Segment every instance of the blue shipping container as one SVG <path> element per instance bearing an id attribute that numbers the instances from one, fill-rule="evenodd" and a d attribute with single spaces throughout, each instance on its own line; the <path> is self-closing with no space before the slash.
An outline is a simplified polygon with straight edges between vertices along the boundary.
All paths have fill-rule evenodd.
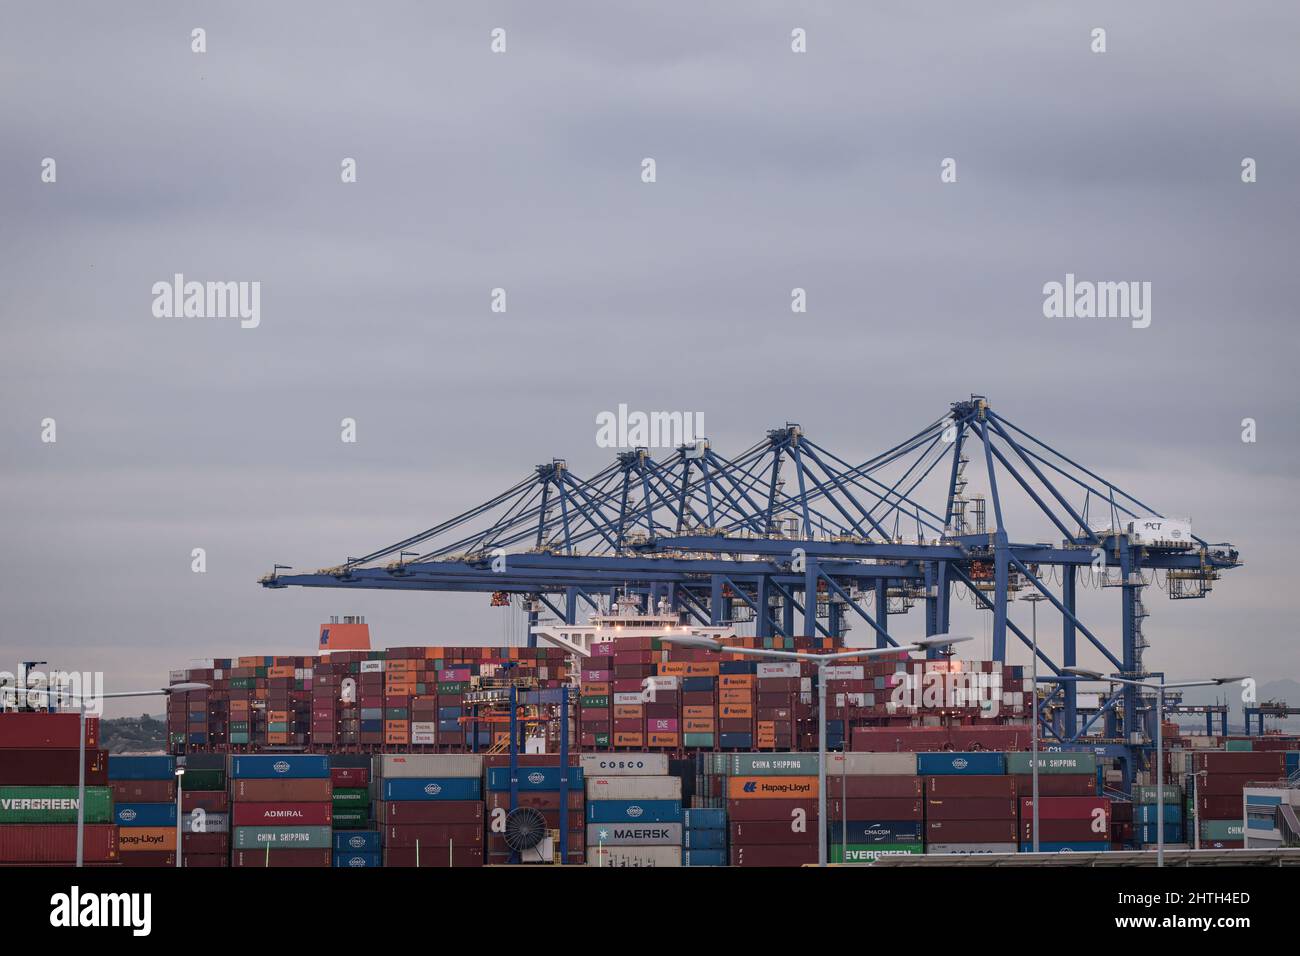
<path id="1" fill-rule="evenodd" d="M 692 849 L 725 849 L 727 841 L 727 831 L 719 829 L 688 829 L 684 831 L 683 846 Z"/>
<path id="2" fill-rule="evenodd" d="M 517 770 L 518 789 L 522 791 L 557 791 L 561 789 L 561 767 L 519 766 Z M 509 791 L 511 787 L 510 767 L 488 767 L 488 789 L 493 792 Z M 583 788 L 584 782 L 582 767 L 569 767 L 568 772 L 568 785 L 570 790 Z"/>
<path id="3" fill-rule="evenodd" d="M 438 728 L 441 733 L 456 733 L 462 731 L 462 726 L 456 717 L 440 719 L 438 722 Z M 465 728 L 472 728 L 473 724 L 466 724 Z"/>
<path id="4" fill-rule="evenodd" d="M 720 829 L 727 829 L 727 816 L 725 808 L 691 808 L 684 811 L 685 824 L 688 829 L 699 829 L 703 830 Z"/>
<path id="5" fill-rule="evenodd" d="M 1006 773 L 1005 754 L 998 752 L 947 752 L 917 753 L 918 775 L 1001 775 Z"/>
<path id="6" fill-rule="evenodd" d="M 382 719 L 362 719 L 360 722 L 360 731 L 363 733 L 383 733 L 384 728 Z"/>
<path id="7" fill-rule="evenodd" d="M 1155 824 L 1158 818 L 1157 811 L 1159 806 L 1155 804 L 1138 805 L 1133 808 L 1137 811 L 1136 822 L 1147 824 Z M 1171 801 L 1164 804 L 1164 819 L 1166 824 L 1175 823 L 1180 823 L 1182 818 L 1182 809 L 1179 802 Z"/>
<path id="8" fill-rule="evenodd" d="M 378 851 L 337 851 L 333 852 L 333 868 L 376 868 L 382 866 L 382 854 Z"/>
<path id="9" fill-rule="evenodd" d="M 1069 852 L 1101 852 L 1110 850 L 1110 844 L 1106 842 L 1040 842 L 1040 852 L 1048 853 Z M 1020 847 L 1020 852 L 1032 852 L 1032 842 L 1021 842 Z"/>
<path id="10" fill-rule="evenodd" d="M 719 673 L 725 675 L 739 675 L 756 673 L 757 669 L 757 662 L 749 661 L 724 661 L 719 663 Z"/>
<path id="11" fill-rule="evenodd" d="M 694 849 L 683 852 L 683 866 L 725 866 L 729 864 L 727 851 L 722 849 L 705 849 L 701 850 Z"/>
<path id="12" fill-rule="evenodd" d="M 587 819 L 589 823 L 617 823 L 631 821 L 650 823 L 682 822 L 682 809 L 680 800 L 664 800 L 612 800 L 592 801 L 587 804 Z"/>
<path id="13" fill-rule="evenodd" d="M 238 779 L 277 779 L 281 778 L 304 779 L 329 778 L 329 757 L 323 755 L 286 754 L 282 755 L 239 755 L 231 758 L 231 777 Z"/>
<path id="14" fill-rule="evenodd" d="M 439 720 L 454 720 L 462 715 L 463 708 L 459 706 L 450 706 L 446 707 L 438 707 Z"/>
<path id="15" fill-rule="evenodd" d="M 176 825 L 176 806 L 174 802 L 167 803 L 141 803 L 117 804 L 114 808 L 115 821 L 119 826 L 132 827 L 159 827 Z"/>
<path id="16" fill-rule="evenodd" d="M 122 756 L 110 755 L 108 762 L 108 780 L 161 780 L 173 778 L 175 770 L 175 762 L 172 756 Z"/>
<path id="17" fill-rule="evenodd" d="M 719 744 L 722 748 L 752 750 L 753 748 L 753 733 L 721 733 Z"/>
<path id="18" fill-rule="evenodd" d="M 481 781 L 477 778 L 397 778 L 383 781 L 383 800 L 391 801 L 455 800 L 459 801 L 478 800 L 482 798 Z"/>
<path id="19" fill-rule="evenodd" d="M 362 852 L 372 852 L 381 850 L 381 840 L 379 831 L 359 831 L 339 832 L 335 831 L 333 844 L 335 851 Z"/>
<path id="20" fill-rule="evenodd" d="M 683 692 L 706 692 L 714 690 L 714 678 L 707 676 L 702 677 L 697 676 L 693 677 L 683 677 L 681 681 L 681 688 Z"/>
<path id="21" fill-rule="evenodd" d="M 922 823 L 915 821 L 849 821 L 845 823 L 831 819 L 828 826 L 828 833 L 832 842 L 843 840 L 846 827 L 848 844 L 874 844 L 917 843 L 922 841 Z"/>

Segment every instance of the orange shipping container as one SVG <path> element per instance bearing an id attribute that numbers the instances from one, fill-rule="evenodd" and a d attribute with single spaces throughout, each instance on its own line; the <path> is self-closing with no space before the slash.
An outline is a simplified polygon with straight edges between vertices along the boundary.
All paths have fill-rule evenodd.
<path id="1" fill-rule="evenodd" d="M 643 717 L 644 709 L 642 705 L 615 705 L 614 710 L 614 715 L 615 719 L 638 719 Z"/>
<path id="2" fill-rule="evenodd" d="M 814 776 L 739 776 L 728 778 L 728 799 L 803 799 L 818 796 L 818 778 Z"/>
<path id="3" fill-rule="evenodd" d="M 684 733 L 713 733 L 715 729 L 715 721 L 712 719 L 684 719 Z"/>
<path id="4" fill-rule="evenodd" d="M 120 852 L 161 851 L 176 851 L 176 831 L 174 827 L 120 827 L 118 841 Z"/>
<path id="5" fill-rule="evenodd" d="M 290 719 L 288 711 L 268 711 L 267 718 L 269 722 L 280 722 L 287 723 Z"/>
<path id="6" fill-rule="evenodd" d="M 742 675 L 720 675 L 719 680 L 719 686 L 722 688 L 752 688 L 754 685 L 754 675 L 750 674 Z"/>
<path id="7" fill-rule="evenodd" d="M 707 706 L 683 706 L 683 719 L 707 719 L 712 720 L 715 715 L 714 708 Z"/>
<path id="8" fill-rule="evenodd" d="M 752 690 L 736 689 L 719 690 L 719 698 L 720 702 L 742 704 L 753 702 L 754 696 Z"/>
<path id="9" fill-rule="evenodd" d="M 580 685 L 580 694 L 584 696 L 605 696 L 611 693 L 611 685 L 608 681 L 598 683 L 584 683 Z"/>
<path id="10" fill-rule="evenodd" d="M 288 733 L 274 732 L 267 732 L 267 744 L 286 744 L 290 743 L 290 736 Z"/>
<path id="11" fill-rule="evenodd" d="M 685 672 L 686 676 L 717 676 L 719 672 L 719 665 L 717 662 L 707 663 L 693 663 L 687 663 Z"/>
<path id="12" fill-rule="evenodd" d="M 654 747 L 675 747 L 679 745 L 679 735 L 675 733 L 652 733 L 648 735 L 648 745 Z"/>
<path id="13" fill-rule="evenodd" d="M 718 716 L 727 719 L 733 718 L 744 719 L 753 717 L 753 704 L 720 703 L 718 709 Z"/>
<path id="14" fill-rule="evenodd" d="M 662 676 L 686 676 L 688 664 L 685 662 L 664 662 L 657 665 L 657 673 Z"/>
<path id="15" fill-rule="evenodd" d="M 614 736 L 614 746 L 644 746 L 644 734 L 638 733 L 616 733 Z"/>
<path id="16" fill-rule="evenodd" d="M 295 678 L 295 668 L 290 665 L 283 665 L 281 666 L 272 666 L 267 669 L 267 678 Z"/>

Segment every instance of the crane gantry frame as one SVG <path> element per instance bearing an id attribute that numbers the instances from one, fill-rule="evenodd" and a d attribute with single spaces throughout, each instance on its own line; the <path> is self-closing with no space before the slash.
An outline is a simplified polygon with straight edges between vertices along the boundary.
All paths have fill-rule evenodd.
<path id="1" fill-rule="evenodd" d="M 554 459 L 488 501 L 433 527 L 361 557 L 309 574 L 269 574 L 262 585 L 405 590 L 504 592 L 531 596 L 530 625 L 536 625 L 540 604 L 568 624 L 576 624 L 581 602 L 596 608 L 619 592 L 644 593 L 705 625 L 723 625 L 741 605 L 750 609 L 758 636 L 843 635 L 848 614 L 864 620 L 879 647 L 898 644 L 889 632 L 889 615 L 923 601 L 926 635 L 948 632 L 955 588 L 992 613 L 991 658 L 1005 661 L 1008 635 L 1031 647 L 1031 639 L 1007 614 L 1016 592 L 1030 587 L 1051 603 L 1062 617 L 1059 662 L 1038 642 L 1040 681 L 1051 688 L 1038 704 L 1045 734 L 1065 747 L 1079 741 L 1102 718 L 1108 737 L 1135 746 L 1147 740 L 1137 688 L 1124 686 L 1080 725 L 1074 678 L 1062 671 L 1076 664 L 1081 636 L 1122 676 L 1145 677 L 1142 592 L 1163 570 L 1172 598 L 1205 597 L 1222 571 L 1239 566 L 1237 548 L 1196 538 L 1182 543 L 1140 544 L 1126 529 L 1126 521 L 1164 515 L 995 412 L 983 396 L 973 395 L 908 439 L 856 465 L 814 442 L 796 423 L 779 428 L 731 460 L 716 453 L 707 441 L 679 447 L 663 462 L 643 448 L 625 452 L 588 480 L 572 474 L 564 459 Z M 1078 584 L 1085 573 L 1120 592 L 1119 641 L 1108 643 L 1077 612 Z M 1007 531 L 1016 505 L 1045 517 L 1061 537 L 1058 544 L 1020 542 Z M 987 490 L 968 495 L 971 463 Z"/>

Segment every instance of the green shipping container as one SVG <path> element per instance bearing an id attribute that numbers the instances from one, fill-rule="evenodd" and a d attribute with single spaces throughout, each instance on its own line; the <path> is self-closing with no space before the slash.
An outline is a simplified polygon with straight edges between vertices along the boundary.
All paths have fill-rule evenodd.
<path id="1" fill-rule="evenodd" d="M 363 829 L 367 827 L 369 820 L 368 810 L 356 808 L 340 809 L 336 808 L 333 812 L 333 825 L 335 829 Z"/>
<path id="2" fill-rule="evenodd" d="M 77 820 L 78 787 L 44 786 L 38 787 L 8 786 L 0 788 L 0 824 L 75 824 Z M 86 787 L 85 824 L 112 824 L 112 797 L 110 788 L 101 786 Z"/>
<path id="3" fill-rule="evenodd" d="M 722 756 L 730 758 L 721 772 L 736 776 L 777 776 L 781 775 L 812 776 L 818 774 L 818 755 L 814 753 L 738 753 Z"/>
<path id="4" fill-rule="evenodd" d="M 238 732 L 232 731 L 230 735 L 230 744 L 242 744 L 247 745 L 250 741 L 248 732 Z"/>
<path id="5" fill-rule="evenodd" d="M 714 735 L 710 733 L 685 733 L 683 736 L 683 745 L 686 747 L 700 747 L 711 748 L 713 745 Z"/>
<path id="6" fill-rule="evenodd" d="M 385 720 L 408 720 L 409 708 L 385 708 Z"/>
<path id="7" fill-rule="evenodd" d="M 1038 755 L 1038 773 L 1043 774 L 1095 774 L 1097 766 L 1096 754 L 1080 752 L 1048 752 L 1040 751 Z M 1028 752 L 1010 752 L 1006 754 L 1007 773 L 1011 775 L 1032 775 L 1032 754 Z"/>
<path id="8" fill-rule="evenodd" d="M 596 747 L 610 747 L 610 733 L 598 733 L 594 735 Z"/>
<path id="9" fill-rule="evenodd" d="M 439 695 L 460 695 L 466 693 L 469 688 L 469 683 L 464 681 L 455 681 L 451 682 L 438 682 L 437 689 Z"/>
<path id="10" fill-rule="evenodd" d="M 336 810 L 341 806 L 350 807 L 364 807 L 370 804 L 370 796 L 368 788 L 333 788 L 333 803 Z"/>
<path id="11" fill-rule="evenodd" d="M 237 849 L 288 848 L 324 849 L 332 846 L 331 826 L 273 827 L 244 827 L 234 827 L 233 847 Z"/>
<path id="12" fill-rule="evenodd" d="M 925 851 L 921 843 L 905 844 L 851 844 L 833 843 L 828 846 L 829 863 L 870 863 L 883 856 L 906 854 L 907 855 L 921 855 Z"/>
<path id="13" fill-rule="evenodd" d="M 1224 749 L 1228 752 L 1249 752 L 1253 751 L 1253 742 L 1249 740 L 1226 740 Z"/>
<path id="14" fill-rule="evenodd" d="M 181 785 L 183 790 L 190 791 L 219 791 L 225 789 L 226 779 L 224 770 L 212 768 L 214 769 L 187 769 L 186 773 L 181 776 Z"/>
<path id="15" fill-rule="evenodd" d="M 607 695 L 592 695 L 580 697 L 580 701 L 582 708 L 609 708 L 612 699 Z"/>
<path id="16" fill-rule="evenodd" d="M 254 678 L 231 678 L 229 684 L 231 690 L 249 690 L 254 688 Z"/>
<path id="17" fill-rule="evenodd" d="M 1241 820 L 1203 820 L 1200 824 L 1202 841 L 1210 840 L 1223 841 L 1240 841 L 1244 839 L 1244 829 Z"/>
<path id="18" fill-rule="evenodd" d="M 268 722 L 267 729 L 269 733 L 289 733 L 289 722 L 284 722 L 273 721 Z"/>
<path id="19" fill-rule="evenodd" d="M 1158 804 L 1158 788 L 1154 785 L 1135 785 L 1133 789 L 1134 802 L 1138 804 Z M 1183 801 L 1183 791 L 1178 785 L 1166 784 L 1164 788 L 1164 802 L 1168 804 Z"/>

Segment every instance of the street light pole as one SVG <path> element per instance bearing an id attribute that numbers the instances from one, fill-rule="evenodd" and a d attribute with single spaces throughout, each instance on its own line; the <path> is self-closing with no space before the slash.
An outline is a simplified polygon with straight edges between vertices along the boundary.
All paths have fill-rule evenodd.
<path id="1" fill-rule="evenodd" d="M 878 657 L 907 652 L 922 651 L 970 640 L 972 638 L 942 634 L 919 639 L 909 644 L 895 647 L 861 649 L 825 654 L 728 646 L 711 638 L 690 635 L 663 637 L 661 641 L 692 647 L 741 655 L 810 662 L 817 666 L 819 707 L 818 782 L 818 866 L 827 866 L 827 832 L 828 826 L 826 782 L 827 736 L 825 669 L 835 662 L 848 659 Z"/>
<path id="2" fill-rule="evenodd" d="M 1037 854 L 1040 849 L 1039 824 L 1039 711 L 1037 691 L 1037 669 L 1038 655 L 1036 625 L 1036 612 L 1037 604 L 1046 598 L 1041 593 L 1035 592 L 1023 598 L 1031 603 L 1032 626 L 1031 693 L 1032 702 L 1031 739 L 1032 811 L 1032 851 Z"/>
<path id="3" fill-rule="evenodd" d="M 1225 677 L 1185 681 L 1168 684 L 1162 671 L 1159 681 L 1143 681 L 1111 676 L 1103 676 L 1098 672 L 1071 666 L 1064 671 L 1081 677 L 1156 691 L 1157 704 L 1156 713 L 1156 753 L 1157 773 L 1156 777 L 1157 797 L 1157 867 L 1164 867 L 1164 817 L 1163 724 L 1164 696 L 1166 688 L 1181 688 L 1203 686 L 1219 686 L 1223 684 L 1240 681 L 1243 677 Z"/>
<path id="4" fill-rule="evenodd" d="M 182 845 L 183 847 L 182 826 L 182 786 L 185 769 L 182 765 L 175 768 L 176 788 L 176 867 L 181 868 L 183 864 Z"/>

